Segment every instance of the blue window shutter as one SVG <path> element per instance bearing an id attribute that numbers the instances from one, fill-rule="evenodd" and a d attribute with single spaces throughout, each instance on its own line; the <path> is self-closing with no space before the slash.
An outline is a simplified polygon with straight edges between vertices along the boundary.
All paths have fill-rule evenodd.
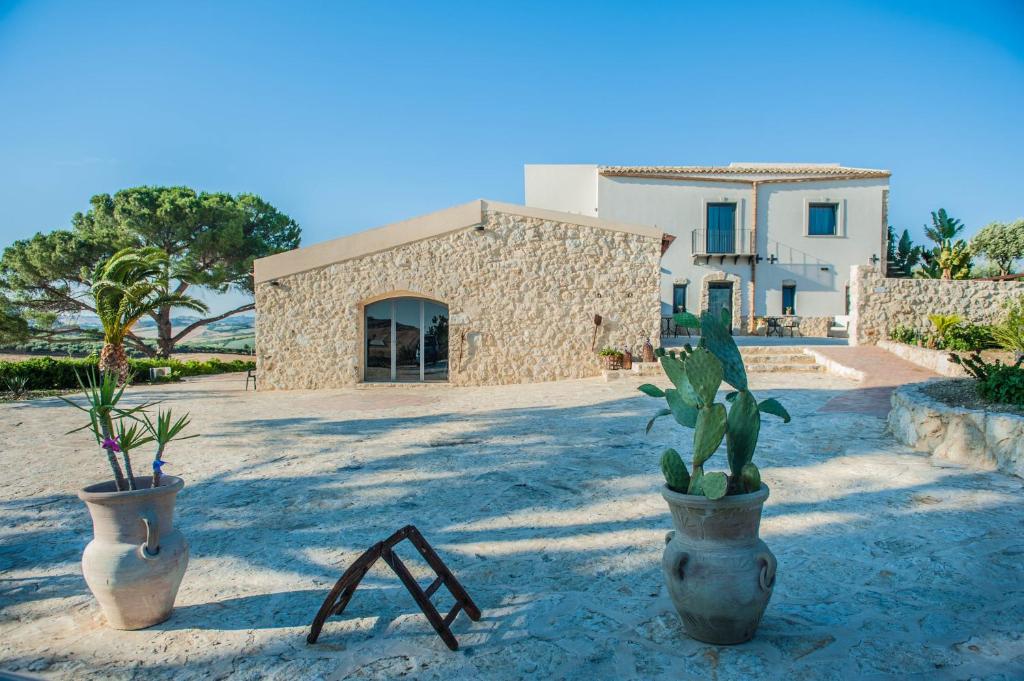
<path id="1" fill-rule="evenodd" d="M 837 207 L 835 204 L 810 204 L 808 210 L 809 210 L 808 221 L 808 234 L 817 236 L 830 235 L 836 235 Z"/>
<path id="2" fill-rule="evenodd" d="M 714 204 L 708 203 L 707 208 L 707 253 L 735 253 L 735 203 L 720 203 Z"/>

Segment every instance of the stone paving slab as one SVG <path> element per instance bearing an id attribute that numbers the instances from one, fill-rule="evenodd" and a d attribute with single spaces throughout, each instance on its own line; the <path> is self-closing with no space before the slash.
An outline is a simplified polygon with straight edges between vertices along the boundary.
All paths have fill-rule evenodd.
<path id="1" fill-rule="evenodd" d="M 59 679 L 681 679 L 1020 679 L 1024 661 L 1024 486 L 1019 479 L 936 462 L 894 443 L 871 413 L 821 412 L 822 406 L 859 388 L 853 381 L 820 374 L 755 376 L 758 397 L 778 397 L 795 416 L 792 425 L 766 419 L 757 460 L 771 489 L 761 533 L 780 560 L 777 587 L 755 640 L 737 647 L 715 647 L 686 638 L 666 593 L 659 562 L 670 514 L 659 494 L 658 452 L 670 445 L 688 452 L 688 437 L 663 418 L 646 438 L 642 429 L 658 402 L 636 393 L 636 377 L 607 383 L 595 379 L 533 385 L 456 389 L 445 387 L 245 394 L 240 383 L 208 379 L 131 391 L 133 401 L 164 397 L 177 409 L 191 409 L 201 438 L 169 453 L 171 471 L 186 478 L 177 522 L 191 543 L 192 557 L 172 619 L 146 631 L 108 630 L 81 577 L 79 558 L 92 530 L 75 489 L 102 476 L 103 462 L 85 436 L 61 434 L 77 424 L 77 413 L 53 399 L 0 405 L 0 667 Z M 460 651 L 448 652 L 387 568 L 373 569 L 342 618 L 329 620 L 318 644 L 308 647 L 303 637 L 327 589 L 362 550 L 408 521 L 418 525 L 484 610 L 481 622 L 456 621 Z M 425 584 L 430 572 L 405 551 L 415 575 Z"/>

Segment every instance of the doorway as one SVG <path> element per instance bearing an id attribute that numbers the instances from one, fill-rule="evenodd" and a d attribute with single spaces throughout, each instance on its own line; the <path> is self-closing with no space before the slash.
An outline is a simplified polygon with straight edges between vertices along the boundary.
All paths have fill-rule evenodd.
<path id="1" fill-rule="evenodd" d="M 416 298 L 392 298 L 366 305 L 364 314 L 365 346 L 364 381 L 369 382 L 442 382 L 448 380 L 448 307 L 434 301 Z"/>
<path id="2" fill-rule="evenodd" d="M 720 315 L 723 308 L 728 309 L 730 321 L 733 315 L 733 282 L 710 282 L 708 285 L 708 310 L 712 312 L 717 318 Z"/>

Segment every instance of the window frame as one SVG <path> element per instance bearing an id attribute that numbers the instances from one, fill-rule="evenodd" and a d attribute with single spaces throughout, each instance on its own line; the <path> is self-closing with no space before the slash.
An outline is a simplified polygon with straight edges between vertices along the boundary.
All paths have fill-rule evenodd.
<path id="1" fill-rule="evenodd" d="M 688 291 L 688 284 L 673 283 L 672 292 L 672 315 L 682 312 L 687 312 L 687 308 L 686 299 Z M 676 310 L 676 292 L 681 289 L 682 291 L 682 300 L 683 304 L 682 306 L 682 310 Z"/>
<path id="2" fill-rule="evenodd" d="M 809 198 L 804 201 L 803 222 L 803 235 L 808 238 L 819 239 L 842 238 L 846 238 L 845 211 L 845 201 L 826 197 L 822 198 Z M 812 207 L 820 207 L 822 206 L 832 206 L 835 214 L 834 233 L 830 234 L 810 234 L 810 216 Z"/>

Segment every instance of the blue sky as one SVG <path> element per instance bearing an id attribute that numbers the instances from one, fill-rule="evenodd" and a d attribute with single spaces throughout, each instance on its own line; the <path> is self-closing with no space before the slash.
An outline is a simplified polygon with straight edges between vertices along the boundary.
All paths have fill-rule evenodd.
<path id="1" fill-rule="evenodd" d="M 90 195 L 140 184 L 186 184 L 200 189 L 258 193 L 301 222 L 307 244 L 480 197 L 521 203 L 523 163 L 721 164 L 733 161 L 813 161 L 892 169 L 891 223 L 918 236 L 930 210 L 943 206 L 974 230 L 988 222 L 1024 216 L 1024 1 L 1003 2 L 499 3 L 158 3 L 0 2 L 0 245 L 69 223 L 71 213 L 87 208 Z"/>

